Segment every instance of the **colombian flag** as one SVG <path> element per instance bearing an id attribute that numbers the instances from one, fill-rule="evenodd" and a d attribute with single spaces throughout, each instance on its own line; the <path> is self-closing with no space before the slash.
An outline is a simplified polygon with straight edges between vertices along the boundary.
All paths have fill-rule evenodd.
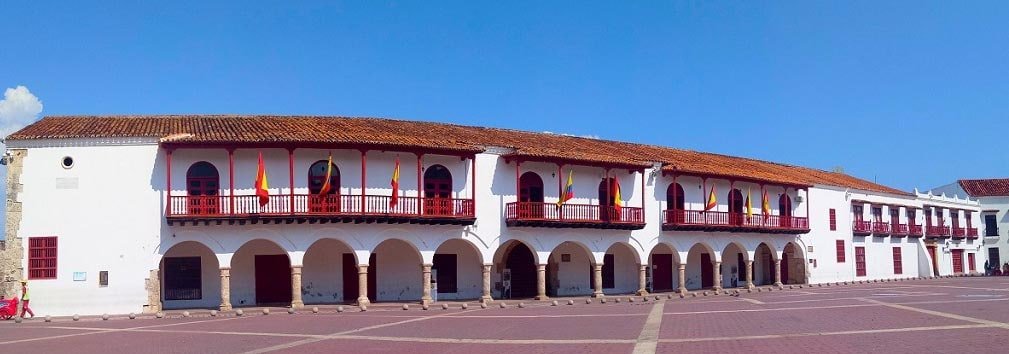
<path id="1" fill-rule="evenodd" d="M 746 214 L 748 218 L 752 217 L 753 213 L 752 205 L 751 200 L 751 190 L 748 186 L 748 189 L 747 196 L 745 202 L 746 210 Z"/>
<path id="2" fill-rule="evenodd" d="M 261 152 L 259 152 L 258 159 L 258 167 L 257 176 L 255 182 L 255 192 L 258 197 L 259 195 L 259 202 L 260 206 L 265 206 L 269 201 L 268 182 L 263 157 Z"/>
<path id="3" fill-rule="evenodd" d="M 620 217 L 623 204 L 621 196 L 620 189 L 619 181 L 616 179 L 614 179 L 613 182 L 614 195 L 613 206 L 617 219 Z"/>
<path id="4" fill-rule="evenodd" d="M 770 207 L 769 197 L 767 193 L 766 189 L 765 189 L 762 196 L 762 213 L 765 217 L 765 218 L 769 216 L 771 212 Z"/>
<path id="5" fill-rule="evenodd" d="M 322 196 L 329 194 L 332 188 L 331 184 L 332 168 L 333 165 L 331 151 L 328 160 L 327 169 L 326 171 L 324 183 L 320 190 L 318 194 Z"/>
<path id="6" fill-rule="evenodd" d="M 391 186 L 393 190 L 389 205 L 390 205 L 390 208 L 394 208 L 398 203 L 399 186 L 400 166 L 400 161 L 397 155 L 395 162 L 394 170 L 392 175 L 391 182 Z"/>
<path id="7" fill-rule="evenodd" d="M 573 189 L 573 170 L 569 170 L 569 173 L 565 188 L 564 189 L 557 204 L 559 206 L 569 200 L 574 198 L 575 196 Z"/>
<path id="8" fill-rule="evenodd" d="M 705 211 L 711 210 L 712 209 L 716 207 L 717 203 L 716 192 L 716 188 L 713 184 L 709 194 L 708 200 L 705 206 Z"/>

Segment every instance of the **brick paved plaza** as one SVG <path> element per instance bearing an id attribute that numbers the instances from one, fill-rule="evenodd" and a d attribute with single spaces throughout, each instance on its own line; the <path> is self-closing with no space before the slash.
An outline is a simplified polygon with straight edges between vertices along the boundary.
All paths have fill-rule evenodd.
<path id="1" fill-rule="evenodd" d="M 425 311 L 413 303 L 404 311 L 401 304 L 376 304 L 363 313 L 356 307 L 345 305 L 340 313 L 335 306 L 320 307 L 317 314 L 309 307 L 292 315 L 282 308 L 274 308 L 265 316 L 260 308 L 245 308 L 243 317 L 231 312 L 211 316 L 209 310 L 192 310 L 188 318 L 180 311 L 168 312 L 163 319 L 147 315 L 132 320 L 121 314 L 106 321 L 99 318 L 54 318 L 48 323 L 39 318 L 17 324 L 10 320 L 0 324 L 0 345 L 6 353 L 73 352 L 77 353 L 146 352 L 232 353 L 249 352 L 314 353 L 333 352 L 488 353 L 516 352 L 618 353 L 641 352 L 876 352 L 899 353 L 943 352 L 999 353 L 1009 352 L 1009 277 L 986 278 L 950 278 L 843 285 L 819 285 L 747 292 L 735 296 L 698 293 L 681 299 L 677 294 L 653 294 L 645 302 L 641 297 L 613 296 L 587 304 L 585 298 L 550 301 L 525 301 L 522 309 L 516 299 L 502 309 L 497 301 L 485 310 L 473 302 L 464 310 L 461 303 L 451 303 L 447 311 L 437 304 Z"/>

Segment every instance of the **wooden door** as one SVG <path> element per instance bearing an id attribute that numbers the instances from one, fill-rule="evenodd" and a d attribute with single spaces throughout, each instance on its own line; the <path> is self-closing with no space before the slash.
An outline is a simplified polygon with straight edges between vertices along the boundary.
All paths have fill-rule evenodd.
<path id="1" fill-rule="evenodd" d="M 970 272 L 974 272 L 976 271 L 975 258 L 975 253 L 968 253 L 968 268 Z"/>
<path id="2" fill-rule="evenodd" d="M 713 275 L 713 265 L 710 258 L 710 255 L 706 253 L 702 253 L 700 256 L 700 260 L 702 288 L 711 288 L 714 282 Z"/>
<path id="3" fill-rule="evenodd" d="M 355 302 L 359 296 L 359 290 L 358 267 L 354 254 L 350 253 L 343 253 L 342 268 L 344 296 L 343 299 L 346 302 Z"/>
<path id="4" fill-rule="evenodd" d="M 510 269 L 511 275 L 511 298 L 526 298 L 536 296 L 537 277 L 535 260 L 531 250 L 523 244 L 519 243 L 514 246 L 508 254 L 505 264 L 505 268 Z"/>
<path id="5" fill-rule="evenodd" d="M 866 276 L 867 274 L 866 266 L 865 247 L 855 247 L 856 276 Z"/>
<path id="6" fill-rule="evenodd" d="M 780 267 L 780 271 L 781 277 L 780 282 L 784 284 L 789 284 L 789 255 L 787 252 L 783 252 L 781 261 L 779 265 Z"/>
<path id="7" fill-rule="evenodd" d="M 257 304 L 278 304 L 289 305 L 292 299 L 291 276 L 291 269 L 289 260 L 287 255 L 255 255 L 254 261 L 255 273 L 255 295 Z"/>
<path id="8" fill-rule="evenodd" d="M 653 291 L 668 291 L 673 289 L 672 274 L 672 258 L 672 254 L 652 254 L 653 276 Z"/>
<path id="9" fill-rule="evenodd" d="M 372 253 L 369 258 L 368 282 L 368 299 L 372 302 L 377 301 L 377 276 L 378 272 L 377 265 L 377 253 Z"/>
<path id="10" fill-rule="evenodd" d="M 953 273 L 956 274 L 963 273 L 963 249 L 954 249 L 952 251 Z"/>
<path id="11" fill-rule="evenodd" d="M 192 177 L 187 180 L 188 207 L 191 214 L 200 215 L 208 215 L 219 214 L 218 192 L 219 188 L 217 178 Z"/>
<path id="12" fill-rule="evenodd" d="M 452 190 L 452 180 L 451 175 L 446 167 L 439 165 L 433 165 L 425 172 L 424 179 L 424 210 L 426 215 L 452 215 L 453 213 L 451 194 Z"/>
<path id="13" fill-rule="evenodd" d="M 533 172 L 527 172 L 522 175 L 520 179 L 519 202 L 524 203 L 519 205 L 518 213 L 520 218 L 525 218 L 542 219 L 544 214 L 544 189 L 542 180 L 539 175 Z"/>
<path id="14" fill-rule="evenodd" d="M 745 284 L 747 278 L 747 274 L 746 263 L 742 253 L 737 253 L 737 265 L 738 273 L 737 284 L 733 284 L 736 286 L 739 286 L 739 284 Z"/>

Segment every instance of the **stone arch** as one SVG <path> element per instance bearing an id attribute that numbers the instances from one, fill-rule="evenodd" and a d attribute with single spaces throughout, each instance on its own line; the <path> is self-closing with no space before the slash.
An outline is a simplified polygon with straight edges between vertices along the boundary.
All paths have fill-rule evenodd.
<path id="1" fill-rule="evenodd" d="M 417 246 L 408 241 L 397 238 L 390 238 L 384 240 L 375 246 L 370 255 L 368 273 L 368 296 L 371 301 L 393 301 L 420 300 L 423 293 L 423 274 L 422 269 L 423 257 Z"/>
<path id="2" fill-rule="evenodd" d="M 807 283 L 807 279 L 808 273 L 806 267 L 806 262 L 802 248 L 798 243 L 792 242 L 788 242 L 783 249 L 781 259 L 781 280 L 782 284 L 803 284 Z"/>
<path id="3" fill-rule="evenodd" d="M 537 296 L 537 267 L 539 259 L 536 249 L 530 243 L 516 239 L 511 239 L 500 245 L 495 253 L 492 273 L 493 277 L 492 283 L 501 285 L 496 290 L 496 296 L 500 298 L 525 298 Z M 507 268 L 510 278 L 506 279 L 505 274 Z"/>
<path id="4" fill-rule="evenodd" d="M 778 260 L 777 252 L 771 243 L 765 242 L 761 242 L 756 248 L 754 254 L 753 273 L 754 271 L 753 280 L 755 285 L 771 285 L 775 282 L 774 267 L 775 262 Z"/>
<path id="5" fill-rule="evenodd" d="M 596 263 L 593 253 L 585 244 L 575 241 L 566 241 L 557 245 L 551 252 L 548 258 L 546 268 L 546 288 L 548 296 L 561 296 L 590 295 L 593 291 L 593 281 L 594 271 L 593 267 Z"/>
<path id="6" fill-rule="evenodd" d="M 722 261 L 720 273 L 721 277 L 722 288 L 745 287 L 746 283 L 746 263 L 750 258 L 747 249 L 740 242 L 732 241 L 723 248 L 721 257 Z"/>
<path id="7" fill-rule="evenodd" d="M 640 262 L 641 258 L 636 249 L 628 243 L 624 242 L 615 242 L 606 249 L 603 257 L 602 270 L 602 283 L 604 292 L 614 294 L 633 293 L 640 289 L 639 276 Z"/>
<path id="8" fill-rule="evenodd" d="M 719 261 L 719 254 L 715 252 L 711 246 L 704 242 L 694 243 L 688 251 L 686 259 L 685 282 L 686 289 L 692 290 L 710 288 L 715 285 L 713 262 Z"/>
<path id="9" fill-rule="evenodd" d="M 672 291 L 678 289 L 679 278 L 678 266 L 681 262 L 679 254 L 674 245 L 664 242 L 659 242 L 650 251 L 648 257 L 648 262 L 652 276 L 652 288 L 650 291 L 657 292 Z"/>
<path id="10" fill-rule="evenodd" d="M 231 260 L 231 280 L 230 285 L 232 306 L 277 305 L 289 305 L 292 299 L 291 260 L 286 250 L 277 243 L 271 240 L 260 238 L 247 241 L 236 250 Z"/>
<path id="11" fill-rule="evenodd" d="M 304 304 L 318 304 L 352 302 L 356 300 L 358 295 L 357 256 L 353 249 L 344 241 L 333 238 L 320 238 L 306 248 L 302 263 L 302 290 Z"/>
<path id="12" fill-rule="evenodd" d="M 437 294 L 438 299 L 449 299 L 454 300 L 479 298 L 482 293 L 482 275 L 483 263 L 482 254 L 476 246 L 468 240 L 461 238 L 452 238 L 441 243 L 436 249 L 433 257 L 432 278 L 435 285 L 432 289 L 432 295 Z"/>
<path id="13" fill-rule="evenodd" d="M 159 276 L 161 283 L 161 299 L 164 309 L 185 308 L 216 308 L 221 304 L 220 277 L 220 266 L 217 258 L 211 248 L 199 241 L 183 241 L 173 245 L 165 251 L 159 262 Z"/>

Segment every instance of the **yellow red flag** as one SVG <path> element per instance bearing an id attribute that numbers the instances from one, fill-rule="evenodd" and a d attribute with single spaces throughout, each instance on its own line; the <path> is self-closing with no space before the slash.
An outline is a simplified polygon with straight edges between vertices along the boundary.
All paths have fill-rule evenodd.
<path id="1" fill-rule="evenodd" d="M 255 193 L 259 198 L 259 202 L 260 206 L 265 206 L 269 201 L 269 193 L 268 189 L 269 187 L 263 157 L 261 152 L 259 152 L 258 159 L 258 167 L 257 176 L 255 182 Z"/>
<path id="2" fill-rule="evenodd" d="M 717 206 L 716 188 L 715 184 L 714 186 L 713 184 L 709 194 L 708 200 L 705 206 L 705 211 L 711 210 Z"/>

